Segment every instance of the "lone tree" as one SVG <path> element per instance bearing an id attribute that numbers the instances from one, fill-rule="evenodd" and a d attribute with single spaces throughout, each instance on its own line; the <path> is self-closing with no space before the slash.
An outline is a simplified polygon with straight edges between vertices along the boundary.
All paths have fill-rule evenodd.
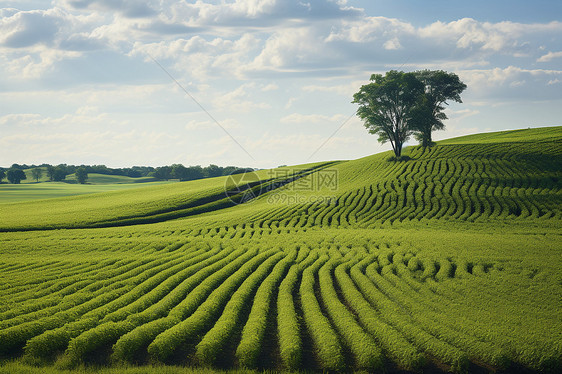
<path id="1" fill-rule="evenodd" d="M 38 167 L 31 169 L 31 173 L 32 177 L 37 181 L 35 182 L 39 182 L 39 180 L 42 176 L 43 171 L 42 170 L 42 169 Z"/>
<path id="2" fill-rule="evenodd" d="M 436 130 L 443 130 L 445 126 L 443 122 L 447 117 L 443 110 L 445 109 L 444 105 L 448 105 L 447 101 L 451 100 L 462 104 L 460 95 L 467 87 L 459 78 L 456 74 L 447 72 L 440 70 L 435 71 L 425 70 L 413 72 L 416 77 L 424 86 L 424 93 L 419 98 L 416 106 L 412 112 L 412 117 L 410 123 L 412 128 L 415 132 L 415 137 L 423 147 L 428 147 L 432 145 L 432 132 Z"/>
<path id="3" fill-rule="evenodd" d="M 424 86 L 414 73 L 405 73 L 392 70 L 383 75 L 379 74 L 373 74 L 370 79 L 371 83 L 361 86 L 359 92 L 355 93 L 353 103 L 360 104 L 356 114 L 364 121 L 364 125 L 372 135 L 377 133 L 379 142 L 384 143 L 390 140 L 396 159 L 400 158 L 403 145 L 414 131 L 410 123 L 416 104 L 424 93 Z"/>
<path id="4" fill-rule="evenodd" d="M 61 164 L 61 165 L 56 166 L 54 169 L 53 176 L 53 180 L 59 182 L 65 180 L 66 176 L 68 173 L 66 167 L 66 166 Z"/>
<path id="5" fill-rule="evenodd" d="M 7 179 L 13 184 L 20 184 L 21 180 L 25 180 L 27 179 L 26 175 L 24 171 L 20 169 L 11 168 L 7 170 L 6 176 L 7 174 Z"/>
<path id="6" fill-rule="evenodd" d="M 182 181 L 186 180 L 187 174 L 187 168 L 181 164 L 172 164 L 171 167 L 171 176 L 176 179 Z"/>
<path id="7" fill-rule="evenodd" d="M 77 180 L 80 184 L 85 184 L 88 178 L 88 173 L 86 168 L 84 167 L 78 167 L 80 168 L 76 169 L 75 175 Z"/>
<path id="8" fill-rule="evenodd" d="M 55 175 L 55 167 L 51 165 L 48 165 L 47 168 L 47 177 L 48 177 L 50 181 L 54 181 Z"/>

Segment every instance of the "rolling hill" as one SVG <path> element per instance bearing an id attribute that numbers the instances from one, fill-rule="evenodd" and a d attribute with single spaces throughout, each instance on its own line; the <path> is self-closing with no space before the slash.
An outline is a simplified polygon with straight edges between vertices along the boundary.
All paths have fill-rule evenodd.
<path id="1" fill-rule="evenodd" d="M 7 368 L 38 364 L 51 370 L 85 365 L 98 370 L 108 366 L 160 364 L 221 368 L 400 371 L 521 371 L 556 372 L 562 365 L 562 126 L 472 135 L 444 141 L 429 149 L 411 147 L 406 150 L 408 161 L 389 161 L 389 152 L 354 160 L 327 162 L 266 170 L 235 177 L 224 177 L 38 201 L 0 205 L 0 354 Z"/>
<path id="2" fill-rule="evenodd" d="M 291 222 L 297 216 L 302 218 L 295 226 L 351 225 L 360 227 L 397 222 L 427 222 L 431 220 L 463 222 L 484 222 L 488 220 L 505 222 L 553 218 L 556 223 L 561 219 L 562 196 L 560 176 L 562 132 L 561 128 L 541 128 L 469 136 L 448 140 L 428 150 L 416 146 L 405 151 L 410 160 L 406 162 L 388 162 L 389 153 L 378 154 L 357 160 L 313 164 L 259 171 L 238 182 L 231 177 L 220 177 L 133 190 L 74 197 L 54 201 L 32 202 L 2 207 L 5 213 L 0 218 L 0 230 L 11 230 L 111 226 L 162 221 L 214 211 L 224 222 L 225 215 L 232 218 L 231 224 L 236 226 L 237 220 L 250 221 L 261 227 L 265 221 Z M 254 198 L 250 204 L 237 204 L 248 196 Z M 208 213 L 205 220 L 212 219 Z"/>

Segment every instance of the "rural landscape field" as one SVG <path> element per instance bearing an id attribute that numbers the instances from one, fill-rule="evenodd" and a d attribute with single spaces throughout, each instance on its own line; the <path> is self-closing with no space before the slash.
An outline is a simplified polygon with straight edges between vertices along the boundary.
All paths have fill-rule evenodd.
<path id="1" fill-rule="evenodd" d="M 561 372 L 562 362 L 562 126 L 469 135 L 445 140 L 430 148 L 405 147 L 401 161 L 390 160 L 390 151 L 355 160 L 315 163 L 184 182 L 139 186 L 58 198 L 24 199 L 0 202 L 0 372 L 112 372 L 166 373 L 223 370 L 418 372 Z"/>

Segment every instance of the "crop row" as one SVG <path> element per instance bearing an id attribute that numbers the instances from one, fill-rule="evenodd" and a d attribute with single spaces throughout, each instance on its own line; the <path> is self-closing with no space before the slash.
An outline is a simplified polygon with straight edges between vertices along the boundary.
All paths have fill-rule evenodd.
<path id="1" fill-rule="evenodd" d="M 170 244 L 160 256 L 104 262 L 89 262 L 83 266 L 69 266 L 69 275 L 43 289 L 39 284 L 18 295 L 29 295 L 29 302 L 5 312 L 0 331 L 2 355 L 13 356 L 23 355 L 31 362 L 58 360 L 58 364 L 72 366 L 94 362 L 99 355 L 107 362 L 145 363 L 156 362 L 223 367 L 267 368 L 268 360 L 277 356 L 280 362 L 277 368 L 338 370 L 353 369 L 380 370 L 390 361 L 403 370 L 422 370 L 429 361 L 438 361 L 459 372 L 466 371 L 469 360 L 505 370 L 511 363 L 542 370 L 559 363 L 560 343 L 543 327 L 553 323 L 552 315 L 521 297 L 509 299 L 498 286 L 506 276 L 512 283 L 524 285 L 531 279 L 512 271 L 514 266 L 421 251 L 391 238 L 364 236 L 358 231 L 311 232 L 300 240 L 272 233 L 238 239 L 216 238 L 221 229 L 206 239 L 206 244 L 188 245 L 187 241 Z M 73 293 L 65 282 L 74 278 L 77 267 L 83 269 L 86 277 Z M 515 327 L 524 323 L 525 314 L 532 316 L 535 322 L 527 322 L 532 329 L 526 332 Z M 366 189 L 360 197 L 346 196 L 348 203 L 365 201 Z M 260 231 L 253 225 L 244 225 L 243 232 Z M 42 294 L 44 289 L 52 289 L 54 301 Z M 505 310 L 496 310 L 493 300 L 501 300 Z M 52 262 L 53 269 L 62 269 L 59 262 Z M 472 303 L 464 301 L 468 294 Z"/>

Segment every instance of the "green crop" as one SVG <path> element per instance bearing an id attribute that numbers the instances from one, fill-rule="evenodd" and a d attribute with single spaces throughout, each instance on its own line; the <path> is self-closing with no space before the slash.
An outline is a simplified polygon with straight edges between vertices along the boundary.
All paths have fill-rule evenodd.
<path id="1" fill-rule="evenodd" d="M 354 160 L 259 171 L 251 189 L 258 195 L 251 202 L 239 204 L 241 197 L 225 195 L 225 177 L 69 197 L 0 204 L 0 371 L 16 370 L 25 363 L 38 365 L 37 371 L 83 367 L 87 370 L 124 370 L 175 371 L 166 365 L 220 369 L 422 371 L 436 367 L 455 372 L 478 370 L 560 372 L 562 366 L 562 127 L 474 135 L 444 141 L 429 149 L 405 148 L 409 161 L 390 161 L 385 153 Z M 329 171 L 338 177 L 335 188 L 302 187 L 308 179 L 316 180 Z"/>

